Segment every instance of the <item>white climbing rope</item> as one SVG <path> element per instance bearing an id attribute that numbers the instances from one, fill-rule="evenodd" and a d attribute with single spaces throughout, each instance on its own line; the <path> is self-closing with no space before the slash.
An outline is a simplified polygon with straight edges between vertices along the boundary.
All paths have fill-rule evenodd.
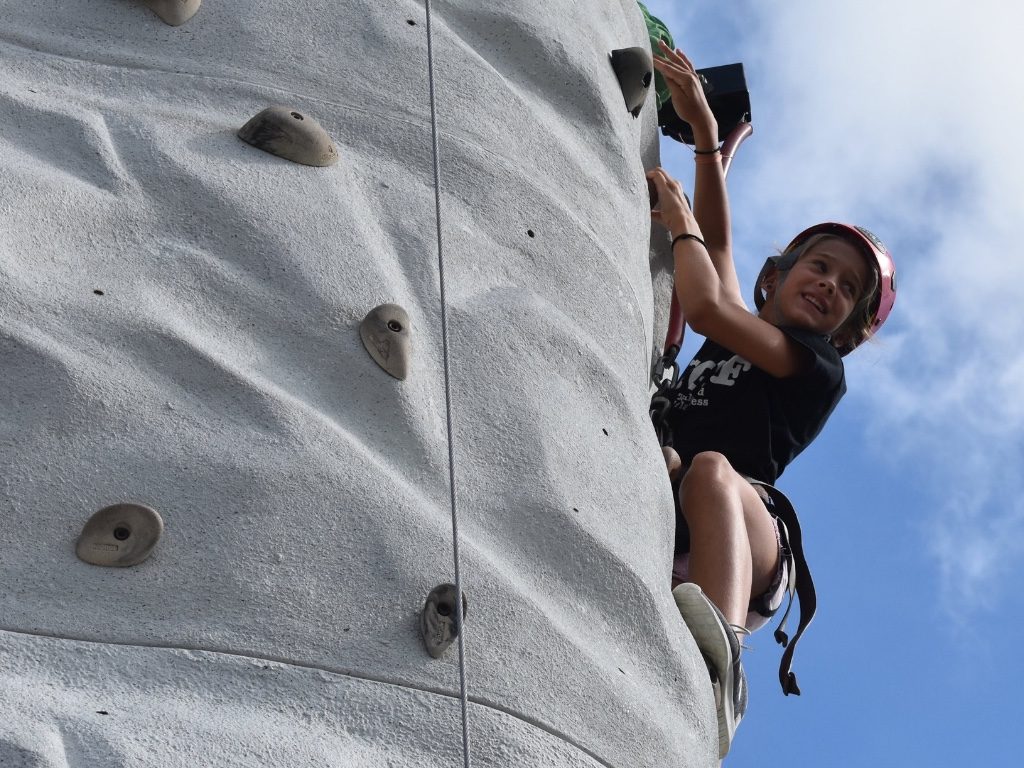
<path id="1" fill-rule="evenodd" d="M 456 590 L 455 620 L 457 629 L 463 750 L 464 768 L 471 766 L 468 723 L 468 701 L 466 671 L 461 574 L 460 569 L 458 522 L 456 491 L 452 409 L 450 357 L 448 332 L 446 288 L 443 247 L 440 186 L 440 165 L 437 123 L 436 96 L 431 21 L 432 17 L 430 0 L 425 0 L 426 26 L 434 184 L 440 294 L 442 341 L 449 468 L 450 496 L 452 523 L 454 574 Z"/>

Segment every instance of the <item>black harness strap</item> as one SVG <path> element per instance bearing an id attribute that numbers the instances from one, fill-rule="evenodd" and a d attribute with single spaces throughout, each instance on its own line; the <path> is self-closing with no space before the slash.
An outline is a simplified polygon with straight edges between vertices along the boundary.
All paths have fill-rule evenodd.
<path id="1" fill-rule="evenodd" d="M 774 633 L 776 641 L 785 648 L 780 665 L 779 676 L 784 695 L 800 695 L 797 679 L 791 668 L 796 646 L 800 638 L 813 619 L 816 609 L 816 594 L 812 578 L 803 551 L 801 529 L 795 509 L 787 497 L 777 488 L 759 481 L 754 481 L 771 496 L 774 506 L 773 513 L 777 516 L 786 529 L 789 550 L 793 558 L 796 572 L 795 591 L 800 604 L 800 617 L 796 633 L 790 642 L 784 629 L 792 604 L 793 578 L 790 582 L 790 600 L 779 626 Z"/>

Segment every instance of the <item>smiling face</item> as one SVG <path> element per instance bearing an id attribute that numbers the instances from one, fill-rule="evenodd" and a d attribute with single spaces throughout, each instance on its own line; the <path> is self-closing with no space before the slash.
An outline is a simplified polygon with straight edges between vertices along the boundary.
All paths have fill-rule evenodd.
<path id="1" fill-rule="evenodd" d="M 777 271 L 770 272 L 762 281 L 767 298 L 759 316 L 775 325 L 790 325 L 830 336 L 844 324 L 870 284 L 870 268 L 861 252 L 854 246 L 842 239 L 826 236 L 812 243 L 804 252 L 788 272 L 781 274 Z"/>

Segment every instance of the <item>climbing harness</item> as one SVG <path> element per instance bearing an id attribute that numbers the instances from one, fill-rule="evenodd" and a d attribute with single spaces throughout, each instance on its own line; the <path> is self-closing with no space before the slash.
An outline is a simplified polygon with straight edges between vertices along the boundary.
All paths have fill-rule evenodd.
<path id="1" fill-rule="evenodd" d="M 431 0 L 425 0 L 428 76 L 429 88 L 436 226 L 440 291 L 441 327 L 444 377 L 450 496 L 452 527 L 455 592 L 456 596 L 463 595 L 460 568 L 458 522 L 456 490 L 451 385 L 450 353 L 448 332 L 446 287 L 443 245 L 440 187 L 440 168 L 432 30 L 432 13 Z M 463 611 L 455 610 L 455 632 L 457 639 L 460 681 L 460 694 L 464 768 L 471 768 L 468 722 L 468 697 L 466 680 L 465 635 L 463 623 Z"/>
<path id="2" fill-rule="evenodd" d="M 785 649 L 780 663 L 779 678 L 784 694 L 800 695 L 796 675 L 792 671 L 792 661 L 797 643 L 814 617 L 816 610 L 816 593 L 812 577 L 803 552 L 802 533 L 795 508 L 784 493 L 769 484 L 747 478 L 760 494 L 765 493 L 771 501 L 771 513 L 777 518 L 788 575 L 788 605 L 774 633 L 774 639 Z M 786 623 L 795 598 L 800 602 L 800 616 L 796 632 L 791 641 L 785 631 Z"/>

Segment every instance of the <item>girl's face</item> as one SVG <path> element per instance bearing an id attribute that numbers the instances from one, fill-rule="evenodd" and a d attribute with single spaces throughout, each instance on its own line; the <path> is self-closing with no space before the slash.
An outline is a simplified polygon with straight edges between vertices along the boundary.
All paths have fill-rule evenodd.
<path id="1" fill-rule="evenodd" d="M 841 327 L 855 307 L 869 281 L 869 266 L 859 250 L 844 240 L 830 237 L 819 241 L 806 251 L 780 281 L 778 272 L 765 278 L 766 302 L 760 316 L 776 325 L 792 325 L 829 336 Z"/>

